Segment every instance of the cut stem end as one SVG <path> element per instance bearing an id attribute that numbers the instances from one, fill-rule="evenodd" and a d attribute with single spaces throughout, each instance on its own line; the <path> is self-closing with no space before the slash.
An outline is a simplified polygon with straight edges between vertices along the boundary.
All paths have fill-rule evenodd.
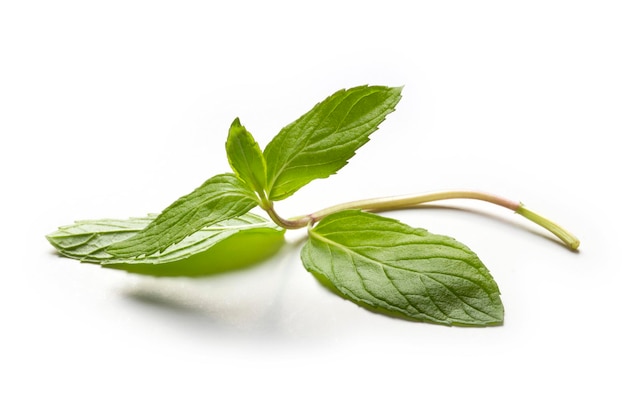
<path id="1" fill-rule="evenodd" d="M 559 238 L 569 249 L 576 251 L 580 245 L 580 242 L 578 238 L 557 224 L 527 208 L 522 204 L 520 203 L 518 208 L 514 211 L 549 231 Z"/>

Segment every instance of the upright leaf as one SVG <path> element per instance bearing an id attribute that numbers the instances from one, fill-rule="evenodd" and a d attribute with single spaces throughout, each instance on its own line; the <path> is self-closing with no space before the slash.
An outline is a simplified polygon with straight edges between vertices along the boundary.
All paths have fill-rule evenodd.
<path id="1" fill-rule="evenodd" d="M 236 175 L 254 191 L 260 194 L 264 194 L 266 183 L 266 165 L 264 157 L 258 144 L 253 137 L 240 122 L 237 117 L 231 125 L 226 144 L 226 149 L 229 162 Z"/>
<path id="2" fill-rule="evenodd" d="M 257 201 L 253 193 L 236 177 L 232 174 L 221 174 L 211 178 L 198 188 L 187 195 L 182 197 L 169 206 L 144 229 L 135 235 L 123 241 L 115 243 L 107 248 L 107 252 L 117 258 L 133 258 L 150 255 L 162 251 L 203 228 L 208 227 L 222 221 L 243 215 L 257 205 Z"/>
<path id="3" fill-rule="evenodd" d="M 327 217 L 309 232 L 310 238 L 303 248 L 301 256 L 306 269 L 329 282 L 345 297 L 359 304 L 372 307 L 386 313 L 438 324 L 478 326 L 501 324 L 503 320 L 503 309 L 497 285 L 486 268 L 476 255 L 464 245 L 449 237 L 431 234 L 422 229 L 415 229 L 396 220 L 358 211 L 345 211 Z"/>
<path id="4" fill-rule="evenodd" d="M 359 148 L 369 140 L 369 135 L 375 131 L 388 114 L 392 112 L 401 97 L 401 88 L 392 88 L 380 86 L 361 86 L 345 90 L 340 90 L 317 105 L 311 110 L 292 123 L 282 129 L 278 134 L 267 146 L 264 153 L 267 164 L 267 182 L 270 200 L 276 201 L 287 198 L 303 186 L 315 179 L 325 178 L 335 173 L 346 164 Z"/>
<path id="5" fill-rule="evenodd" d="M 252 231 L 273 240 L 278 236 L 284 234 L 284 230 L 277 227 L 274 223 L 254 214 L 248 213 L 241 216 L 219 222 L 211 226 L 203 228 L 187 237 L 178 243 L 170 246 L 162 252 L 139 258 L 117 258 L 107 252 L 107 248 L 115 243 L 123 241 L 135 235 L 149 225 L 156 216 L 151 216 L 121 220 L 108 219 L 79 221 L 71 225 L 61 227 L 56 231 L 46 236 L 49 242 L 64 256 L 82 261 L 103 264 L 159 264 L 176 262 L 207 251 L 217 244 L 236 234 Z M 239 255 L 233 254 L 234 258 Z"/>

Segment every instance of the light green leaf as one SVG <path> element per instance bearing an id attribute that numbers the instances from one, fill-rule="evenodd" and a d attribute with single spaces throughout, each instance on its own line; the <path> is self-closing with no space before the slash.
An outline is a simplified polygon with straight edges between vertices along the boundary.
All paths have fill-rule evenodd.
<path id="1" fill-rule="evenodd" d="M 278 134 L 267 146 L 264 153 L 267 164 L 267 183 L 270 200 L 275 201 L 287 198 L 303 186 L 315 179 L 325 178 L 335 173 L 346 164 L 359 148 L 369 140 L 369 135 L 375 131 L 388 114 L 394 110 L 401 97 L 401 88 L 392 88 L 380 86 L 362 86 L 336 92 L 295 121 L 282 129 Z"/>
<path id="2" fill-rule="evenodd" d="M 198 188 L 187 195 L 180 198 L 167 208 L 143 230 L 126 240 L 112 244 L 105 250 L 116 258 L 132 258 L 148 256 L 162 251 L 193 233 L 222 221 L 243 215 L 257 205 L 256 197 L 239 179 L 232 174 L 221 174 L 211 178 Z"/>
<path id="3" fill-rule="evenodd" d="M 240 122 L 238 118 L 233 121 L 230 128 L 226 144 L 226 149 L 229 162 L 236 175 L 254 191 L 261 195 L 264 194 L 266 183 L 266 165 L 264 157 L 258 144 L 253 137 Z"/>
<path id="4" fill-rule="evenodd" d="M 107 252 L 106 248 L 113 244 L 127 239 L 135 235 L 149 225 L 156 216 L 154 215 L 143 218 L 133 218 L 126 220 L 115 220 L 111 219 L 80 221 L 68 226 L 61 227 L 56 231 L 46 236 L 50 243 L 64 256 L 82 261 L 107 265 L 116 264 L 161 264 L 175 262 L 203 253 L 236 234 L 252 232 L 263 235 L 266 239 L 266 245 L 277 237 L 282 237 L 284 230 L 277 227 L 274 223 L 254 214 L 248 213 L 242 216 L 222 221 L 200 230 L 185 238 L 178 243 L 170 246 L 162 252 L 139 258 L 117 258 Z M 241 253 L 233 253 L 232 257 L 239 257 Z"/>
<path id="5" fill-rule="evenodd" d="M 157 215 L 152 215 L 144 218 L 133 218 L 125 220 L 109 219 L 77 221 L 71 225 L 61 227 L 56 231 L 46 236 L 47 240 L 64 256 L 86 262 L 103 263 L 116 258 L 106 252 L 106 248 L 113 244 L 127 239 L 135 235 L 155 219 Z"/>
<path id="6" fill-rule="evenodd" d="M 359 211 L 345 211 L 328 216 L 309 232 L 310 238 L 302 249 L 301 256 L 305 267 L 316 276 L 331 283 L 340 294 L 357 303 L 386 313 L 420 321 L 449 325 L 483 326 L 501 324 L 504 312 L 497 285 L 485 266 L 469 248 L 449 237 L 432 234 L 422 229 L 416 229 L 395 220 Z"/>

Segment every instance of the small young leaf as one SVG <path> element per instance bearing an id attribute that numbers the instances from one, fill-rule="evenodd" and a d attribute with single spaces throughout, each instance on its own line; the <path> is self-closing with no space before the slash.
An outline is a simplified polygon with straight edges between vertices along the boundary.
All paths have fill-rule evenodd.
<path id="1" fill-rule="evenodd" d="M 264 194 L 266 183 L 266 165 L 264 157 L 258 144 L 253 137 L 240 122 L 238 118 L 233 121 L 230 128 L 226 144 L 227 157 L 234 173 L 254 191 L 260 194 Z"/>
<path id="2" fill-rule="evenodd" d="M 415 229 L 396 220 L 358 211 L 345 211 L 328 216 L 309 232 L 310 238 L 301 251 L 301 255 L 305 268 L 315 275 L 329 281 L 342 295 L 358 304 L 372 307 L 386 313 L 416 320 L 448 325 L 480 326 L 502 324 L 504 312 L 497 285 L 486 268 L 476 255 L 464 245 L 449 237 L 431 234 L 422 229 Z"/>
<path id="3" fill-rule="evenodd" d="M 113 244 L 105 250 L 116 258 L 133 258 L 147 256 L 162 251 L 203 228 L 211 226 L 222 221 L 243 215 L 257 205 L 256 197 L 239 179 L 232 174 L 221 174 L 213 177 L 191 193 L 180 198 L 168 207 L 150 223 L 147 227 L 128 239 Z"/>
<path id="4" fill-rule="evenodd" d="M 82 261 L 108 265 L 113 264 L 161 264 L 179 261 L 207 251 L 215 245 L 236 234 L 249 231 L 263 233 L 268 236 L 283 235 L 285 230 L 277 227 L 271 222 L 257 215 L 247 213 L 242 216 L 222 221 L 200 230 L 185 238 L 178 243 L 170 246 L 162 252 L 139 258 L 117 258 L 106 252 L 107 247 L 117 242 L 123 241 L 135 235 L 150 224 L 156 216 L 152 215 L 144 218 L 133 218 L 126 220 L 115 220 L 111 219 L 79 221 L 72 225 L 60 227 L 57 231 L 46 236 L 49 242 L 64 256 Z"/>
<path id="5" fill-rule="evenodd" d="M 270 200 L 275 201 L 287 198 L 303 186 L 315 179 L 325 178 L 335 173 L 346 164 L 359 148 L 369 140 L 369 135 L 375 131 L 388 114 L 392 112 L 401 97 L 401 88 L 392 88 L 380 86 L 362 86 L 344 90 L 340 90 L 317 105 L 311 110 L 292 123 L 282 129 L 263 151 L 267 164 L 267 182 Z"/>

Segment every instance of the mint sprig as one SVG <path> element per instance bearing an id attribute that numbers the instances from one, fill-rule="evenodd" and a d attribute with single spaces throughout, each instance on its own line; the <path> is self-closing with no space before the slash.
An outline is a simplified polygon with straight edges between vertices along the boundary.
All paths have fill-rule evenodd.
<path id="1" fill-rule="evenodd" d="M 226 141 L 226 153 L 233 172 L 214 176 L 192 192 L 178 199 L 157 216 L 119 220 L 80 221 L 46 236 L 60 254 L 77 260 L 105 265 L 167 265 L 182 271 L 182 261 L 191 258 L 215 262 L 215 258 L 200 256 L 217 251 L 217 247 L 245 231 L 268 237 L 256 241 L 257 246 L 272 242 L 287 229 L 308 228 L 308 239 L 300 252 L 304 267 L 336 293 L 357 304 L 382 313 L 407 319 L 446 325 L 477 326 L 499 325 L 503 322 L 504 311 L 497 284 L 477 255 L 466 246 L 452 238 L 431 233 L 373 213 L 413 207 L 427 202 L 461 198 L 481 200 L 510 209 L 550 231 L 573 251 L 579 247 L 579 240 L 563 228 L 519 203 L 486 193 L 474 191 L 452 191 L 397 197 L 376 198 L 343 203 L 301 216 L 285 219 L 275 211 L 274 202 L 287 198 L 312 181 L 328 177 L 340 170 L 395 108 L 401 97 L 401 87 L 365 86 L 338 91 L 313 107 L 310 111 L 281 130 L 263 150 L 237 117 L 231 124 Z M 266 211 L 273 222 L 248 212 L 257 206 Z"/>

